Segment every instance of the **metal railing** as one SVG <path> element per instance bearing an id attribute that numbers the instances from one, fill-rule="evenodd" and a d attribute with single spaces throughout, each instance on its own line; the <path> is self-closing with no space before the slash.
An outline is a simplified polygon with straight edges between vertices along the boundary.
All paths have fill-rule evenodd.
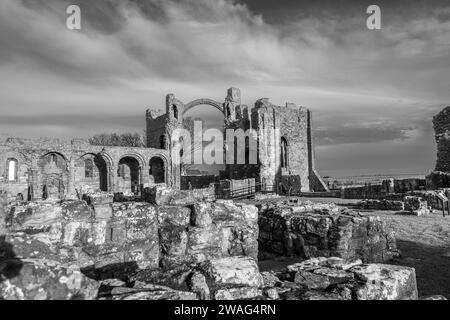
<path id="1" fill-rule="evenodd" d="M 224 188 L 222 187 L 218 188 L 220 184 L 215 184 L 216 189 L 216 198 L 231 199 L 237 199 L 250 198 L 254 197 L 256 193 L 276 193 L 277 189 L 275 185 L 270 185 L 259 183 L 254 184 L 256 185 L 251 185 L 245 186 L 238 188 Z M 217 192 L 219 190 L 220 188 L 220 192 Z"/>

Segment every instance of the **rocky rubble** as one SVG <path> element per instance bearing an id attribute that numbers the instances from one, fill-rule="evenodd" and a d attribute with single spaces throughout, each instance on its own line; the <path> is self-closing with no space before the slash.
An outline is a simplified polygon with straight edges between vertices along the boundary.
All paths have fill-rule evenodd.
<path id="1" fill-rule="evenodd" d="M 256 262 L 253 258 L 242 256 L 235 256 L 208 260 L 202 263 L 180 266 L 171 270 L 163 271 L 159 270 L 138 272 L 126 282 L 118 280 L 109 280 L 103 281 L 99 297 L 103 299 L 149 299 L 153 300 L 164 299 L 191 300 L 195 299 L 206 300 L 214 299 L 221 300 L 249 299 L 263 296 L 262 287 L 264 283 Z"/>
<path id="2" fill-rule="evenodd" d="M 356 204 L 356 207 L 360 209 L 373 210 L 385 210 L 396 211 L 401 214 L 407 214 L 414 215 L 418 216 L 431 213 L 430 208 L 434 207 L 439 209 L 439 203 L 436 196 L 437 192 L 435 191 L 423 191 L 414 193 L 416 195 L 402 195 L 402 201 L 398 200 L 393 200 L 385 199 L 381 200 L 371 199 L 362 200 Z M 393 194 L 392 197 L 398 197 L 398 194 Z"/>
<path id="3" fill-rule="evenodd" d="M 0 242 L 0 261 L 5 261 L 5 252 L 13 248 L 15 258 L 20 260 L 29 259 L 40 259 L 51 260 L 61 265 L 76 265 L 88 276 L 95 279 L 120 278 L 128 281 L 131 274 L 138 278 L 140 270 L 155 275 L 144 280 L 151 282 L 162 274 L 168 275 L 171 271 L 185 268 L 184 275 L 189 274 L 196 265 L 224 257 L 241 256 L 249 256 L 256 260 L 258 249 L 257 207 L 251 205 L 235 203 L 231 201 L 197 202 L 191 206 L 157 206 L 147 203 L 130 202 L 103 204 L 110 201 L 109 197 L 90 200 L 91 207 L 84 201 L 23 202 L 11 203 L 4 218 L 6 234 Z"/>
<path id="4" fill-rule="evenodd" d="M 170 188 L 163 184 L 155 185 L 155 186 L 144 189 L 143 199 L 148 202 L 158 205 L 192 205 L 199 201 L 215 201 L 215 190 L 213 185 L 207 188 L 202 189 L 186 190 L 181 190 Z"/>
<path id="5" fill-rule="evenodd" d="M 405 204 L 405 213 L 414 215 L 419 216 L 426 214 L 429 214 L 431 211 L 428 207 L 427 201 L 422 199 L 421 197 L 413 196 L 405 196 L 404 200 Z"/>
<path id="6" fill-rule="evenodd" d="M 319 209 L 305 209 L 308 205 L 289 205 L 277 203 L 259 206 L 259 247 L 262 259 L 265 253 L 274 254 L 280 256 L 299 256 L 305 258 L 324 256 L 336 256 L 348 259 L 359 258 L 366 262 L 384 262 L 398 255 L 394 234 L 386 230 L 385 223 L 377 216 L 362 216 L 358 213 L 344 208 L 338 208 L 333 205 Z"/>
<path id="7" fill-rule="evenodd" d="M 79 267 L 74 265 L 63 265 L 58 262 L 46 259 L 9 259 L 0 261 L 0 298 L 7 300 L 71 300 L 75 299 L 84 300 L 90 300 L 96 298 L 98 291 L 99 283 L 89 278 L 82 274 Z"/>
<path id="8" fill-rule="evenodd" d="M 0 238 L 0 297 L 6 299 L 91 299 L 114 300 L 181 300 L 290 299 L 302 300 L 325 299 L 417 299 L 414 269 L 382 264 L 361 264 L 370 261 L 383 261 L 395 254 L 395 243 L 376 217 L 361 217 L 358 213 L 329 204 L 314 205 L 308 202 L 280 202 L 258 205 L 259 209 L 254 205 L 227 200 L 202 202 L 197 200 L 193 205 L 157 205 L 133 202 L 111 203 L 111 196 L 101 195 L 82 201 L 17 202 L 9 205 L 3 216 L 6 234 Z M 290 266 L 280 272 L 260 272 L 257 263 L 259 233 L 260 247 L 280 253 L 307 257 L 323 255 L 328 257 L 313 258 Z"/>
<path id="9" fill-rule="evenodd" d="M 293 300 L 418 300 L 415 272 L 414 268 L 382 264 L 362 264 L 362 260 L 347 260 L 335 257 L 326 258 L 321 257 L 311 259 L 289 266 L 283 271 L 276 273 L 263 273 L 264 285 L 264 292 L 271 292 L 274 297 L 278 296 L 282 299 Z"/>
<path id="10" fill-rule="evenodd" d="M 403 211 L 404 209 L 404 203 L 403 201 L 393 200 L 388 200 L 384 199 L 382 200 L 366 199 L 361 201 L 357 203 L 356 207 L 360 209 L 371 210 L 380 210 L 399 211 Z"/>

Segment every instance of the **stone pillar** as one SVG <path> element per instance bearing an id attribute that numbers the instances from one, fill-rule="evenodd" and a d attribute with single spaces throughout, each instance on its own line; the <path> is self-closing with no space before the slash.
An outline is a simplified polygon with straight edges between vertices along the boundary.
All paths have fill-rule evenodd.
<path id="1" fill-rule="evenodd" d="M 40 187 L 39 180 L 39 171 L 37 161 L 37 159 L 33 159 L 32 162 L 30 172 L 29 180 L 29 184 L 32 190 L 32 201 L 41 200 L 42 200 L 42 191 Z"/>
<path id="2" fill-rule="evenodd" d="M 112 165 L 111 170 L 111 192 L 115 193 L 120 191 L 119 188 L 118 176 L 117 175 L 119 168 L 118 164 L 116 165 Z"/>
<path id="3" fill-rule="evenodd" d="M 70 159 L 68 165 L 68 183 L 67 187 L 66 196 L 65 194 L 66 199 L 77 199 L 77 195 L 75 185 L 76 172 L 75 163 L 74 159 Z M 80 196 L 82 196 L 81 193 Z"/>
<path id="4" fill-rule="evenodd" d="M 6 216 L 7 196 L 6 192 L 2 191 L 0 191 L 0 235 L 2 235 L 6 233 L 6 225 L 5 220 Z"/>
<path id="5" fill-rule="evenodd" d="M 433 117 L 433 127 L 435 131 L 435 138 L 437 145 L 437 159 L 436 164 L 435 171 L 450 172 L 450 105 L 444 109 L 440 113 Z"/>
<path id="6" fill-rule="evenodd" d="M 150 167 L 149 165 L 145 165 L 141 171 L 141 173 L 142 181 L 141 179 L 142 188 L 144 188 L 148 186 L 150 182 Z"/>

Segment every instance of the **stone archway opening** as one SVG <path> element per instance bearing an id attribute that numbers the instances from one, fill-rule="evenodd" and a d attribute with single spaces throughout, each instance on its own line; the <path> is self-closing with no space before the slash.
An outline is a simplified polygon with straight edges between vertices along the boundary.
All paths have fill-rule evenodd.
<path id="1" fill-rule="evenodd" d="M 110 171 L 105 159 L 103 158 L 101 154 L 96 154 L 91 153 L 83 155 L 77 162 L 76 165 L 79 168 L 81 177 L 81 182 L 86 186 L 93 190 L 108 191 L 110 190 L 108 176 Z"/>
<path id="2" fill-rule="evenodd" d="M 109 191 L 110 187 L 109 186 L 108 180 L 109 172 L 107 164 L 104 158 L 99 154 L 96 154 L 94 158 L 94 163 L 98 177 L 98 184 L 101 191 Z"/>
<path id="3" fill-rule="evenodd" d="M 185 154 L 182 158 L 180 184 L 181 189 L 195 189 L 208 187 L 210 184 L 219 180 L 220 173 L 225 170 L 223 154 L 223 141 L 224 121 L 225 119 L 222 105 L 211 102 L 206 99 L 201 99 L 190 103 L 184 110 L 183 119 L 183 127 L 189 131 L 191 139 L 190 143 L 190 156 Z M 209 158 L 214 158 L 216 154 L 216 150 L 212 151 L 211 145 L 219 143 L 222 153 L 222 157 L 218 163 L 207 163 L 205 160 L 205 152 L 209 152 Z M 203 139 L 204 133 L 210 129 L 218 129 L 222 134 L 222 140 L 220 141 Z M 204 163 L 199 163 L 194 159 L 199 159 L 199 153 Z M 190 163 L 185 162 L 186 159 L 190 159 Z M 184 153 L 189 152 L 187 148 Z"/>
<path id="4" fill-rule="evenodd" d="M 166 171 L 164 162 L 162 158 L 158 156 L 155 156 L 150 159 L 149 166 L 150 164 L 150 169 L 149 173 L 153 178 L 153 182 L 156 183 L 165 183 L 166 181 L 165 182 Z"/>
<path id="5" fill-rule="evenodd" d="M 126 156 L 121 158 L 119 162 L 117 175 L 118 181 L 118 186 L 119 192 L 127 193 L 131 193 L 137 195 L 140 193 L 140 166 L 139 161 L 135 158 L 130 156 Z"/>
<path id="6" fill-rule="evenodd" d="M 44 155 L 38 162 L 39 172 L 41 181 L 42 199 L 63 199 L 66 193 L 69 177 L 67 163 L 66 158 L 62 155 L 56 152 L 51 152 Z"/>

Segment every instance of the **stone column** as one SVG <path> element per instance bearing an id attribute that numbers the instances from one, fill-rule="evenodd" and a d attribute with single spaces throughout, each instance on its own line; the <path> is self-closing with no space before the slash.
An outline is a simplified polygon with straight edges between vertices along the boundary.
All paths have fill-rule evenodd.
<path id="1" fill-rule="evenodd" d="M 42 200 L 42 191 L 39 184 L 39 171 L 37 161 L 37 159 L 33 159 L 30 171 L 31 176 L 29 178 L 29 185 L 31 186 L 32 192 L 32 201 L 41 200 Z"/>
<path id="2" fill-rule="evenodd" d="M 2 235 L 6 233 L 6 225 L 5 220 L 6 216 L 7 196 L 6 192 L 0 191 L 0 235 Z"/>
<path id="3" fill-rule="evenodd" d="M 118 163 L 117 165 L 115 165 L 113 164 L 111 168 L 111 192 L 115 193 L 120 191 L 118 189 L 119 187 L 117 173 L 119 169 Z"/>
<path id="4" fill-rule="evenodd" d="M 68 182 L 66 194 L 66 199 L 77 199 L 77 195 L 75 185 L 75 172 L 76 172 L 74 159 L 70 159 L 68 165 Z M 79 194 L 80 198 L 83 195 Z"/>

